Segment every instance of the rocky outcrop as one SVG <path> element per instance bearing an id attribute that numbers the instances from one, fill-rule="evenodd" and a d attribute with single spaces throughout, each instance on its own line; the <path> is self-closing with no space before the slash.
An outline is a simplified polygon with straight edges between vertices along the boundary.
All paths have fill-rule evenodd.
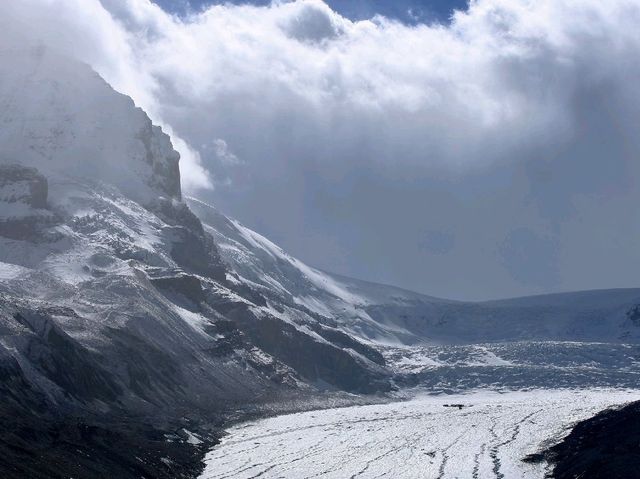
<path id="1" fill-rule="evenodd" d="M 162 275 L 151 278 L 151 283 L 161 290 L 166 292 L 180 295 L 185 299 L 195 305 L 202 303 L 205 299 L 204 291 L 200 279 L 195 276 L 180 272 L 175 272 L 174 274 Z"/>
<path id="2" fill-rule="evenodd" d="M 98 355 L 83 347 L 71 338 L 52 320 L 52 314 L 63 315 L 76 315 L 73 310 L 56 308 L 56 311 L 36 310 L 22 310 L 14 313 L 14 320 L 28 331 L 15 343 L 23 352 L 23 358 L 27 360 L 30 368 L 34 368 L 34 373 L 56 385 L 62 397 L 66 396 L 81 401 L 90 401 L 98 399 L 106 403 L 113 402 L 123 391 L 116 383 L 100 363 Z"/>
<path id="3" fill-rule="evenodd" d="M 634 305 L 633 307 L 629 309 L 626 313 L 626 317 L 631 321 L 634 326 L 640 326 L 640 305 Z"/>
<path id="4" fill-rule="evenodd" d="M 210 277 L 220 282 L 224 282 L 226 278 L 226 270 L 214 241 L 210 234 L 206 233 L 200 220 L 185 203 L 163 198 L 159 198 L 147 207 L 156 214 L 171 228 L 167 228 L 167 237 L 171 243 L 171 256 L 177 264 L 188 271 Z"/>
<path id="5" fill-rule="evenodd" d="M 74 180 L 89 184 L 105 184 L 116 188 L 124 195 L 142 204 L 153 202 L 158 196 L 180 201 L 181 197 L 179 165 L 179 155 L 173 147 L 169 136 L 153 123 L 143 110 L 136 107 L 132 99 L 115 91 L 96 73 L 84 64 L 43 48 L 36 51 L 3 49 L 0 53 L 0 103 L 2 107 L 2 128 L 0 132 L 0 164 L 15 163 L 36 168 L 52 182 Z M 62 198 L 54 197 L 54 202 Z"/>
<path id="6" fill-rule="evenodd" d="M 47 208 L 48 185 L 46 178 L 36 169 L 22 166 L 18 164 L 8 164 L 4 165 L 0 164 L 0 202 L 11 203 L 23 203 L 32 208 L 41 209 Z"/>
<path id="7" fill-rule="evenodd" d="M 55 223 L 57 219 L 53 213 L 47 210 L 48 188 L 47 179 L 37 169 L 15 164 L 0 165 L 0 236 L 15 239 L 33 239 L 37 238 L 41 230 Z"/>
<path id="8" fill-rule="evenodd" d="M 146 162 L 150 165 L 152 170 L 149 182 L 152 187 L 161 192 L 169 198 L 176 200 L 181 200 L 182 195 L 181 190 L 179 163 L 180 155 L 173 148 L 169 136 L 165 134 L 159 126 L 152 124 L 151 120 L 147 118 L 142 124 L 136 136 L 143 143 L 145 153 L 144 157 Z"/>
<path id="9" fill-rule="evenodd" d="M 640 450 L 638 446 L 640 442 L 640 402 L 635 402 L 622 408 L 606 410 L 586 420 L 579 422 L 561 442 L 541 453 L 529 456 L 525 459 L 531 462 L 549 461 L 553 469 L 548 476 L 556 479 L 588 478 L 593 479 L 626 479 L 638 477 L 640 469 Z"/>
<path id="10" fill-rule="evenodd" d="M 243 303 L 238 303 L 232 308 L 225 308 L 226 316 L 234 319 L 240 329 L 253 344 L 293 369 L 305 379 L 321 388 L 339 389 L 356 393 L 364 393 L 389 392 L 392 388 L 389 373 L 384 367 L 384 359 L 372 348 L 329 328 L 317 328 L 320 338 L 315 337 L 294 326 L 268 314 L 258 316 Z"/>

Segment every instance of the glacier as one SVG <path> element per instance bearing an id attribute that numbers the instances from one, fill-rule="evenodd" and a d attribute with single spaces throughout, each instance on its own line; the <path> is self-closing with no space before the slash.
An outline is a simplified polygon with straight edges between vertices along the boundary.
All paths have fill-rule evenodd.
<path id="1" fill-rule="evenodd" d="M 250 479 L 259 477 L 308 479 L 320 477 L 329 479 L 358 478 L 366 479 L 379 478 L 497 478 L 544 479 L 550 471 L 546 464 L 523 459 L 536 453 L 546 442 L 559 440 L 572 424 L 610 406 L 623 404 L 639 398 L 639 391 L 612 391 L 540 390 L 527 392 L 514 392 L 504 395 L 493 392 L 476 392 L 468 394 L 418 397 L 406 402 L 325 410 L 321 412 L 305 412 L 245 423 L 233 427 L 219 445 L 206 455 L 206 467 L 199 479 Z"/>

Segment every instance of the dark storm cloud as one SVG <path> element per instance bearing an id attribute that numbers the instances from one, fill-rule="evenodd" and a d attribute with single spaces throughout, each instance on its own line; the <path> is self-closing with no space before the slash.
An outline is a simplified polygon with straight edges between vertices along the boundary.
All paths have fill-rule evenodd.
<path id="1" fill-rule="evenodd" d="M 640 261 L 638 205 L 640 96 L 635 85 L 640 73 L 640 5 L 637 1 L 555 0 L 480 0 L 455 16 L 449 25 L 407 25 L 380 17 L 355 22 L 338 14 L 320 0 L 276 3 L 266 7 L 219 5 L 183 18 L 173 17 L 144 0 L 27 0 L 1 4 L 0 12 L 25 35 L 35 36 L 92 64 L 113 86 L 127 93 L 172 131 L 183 157 L 184 185 L 313 265 L 336 272 L 399 285 L 437 295 L 461 298 L 483 298 L 565 289 L 634 286 Z"/>

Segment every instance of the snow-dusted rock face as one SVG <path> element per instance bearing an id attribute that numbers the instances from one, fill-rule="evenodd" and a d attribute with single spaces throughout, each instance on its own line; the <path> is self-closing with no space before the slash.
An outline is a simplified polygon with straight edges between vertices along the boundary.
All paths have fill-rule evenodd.
<path id="1" fill-rule="evenodd" d="M 0 164 L 18 164 L 36 168 L 52 182 L 60 178 L 109 184 L 116 187 L 129 198 L 145 203 L 159 196 L 180 200 L 179 155 L 173 148 L 169 139 L 130 98 L 116 92 L 89 67 L 41 48 L 25 50 L 1 50 L 0 58 Z"/>
<path id="2" fill-rule="evenodd" d="M 48 210 L 48 183 L 45 177 L 34 168 L 25 167 L 20 165 L 0 165 L 0 236 L 17 239 L 32 238 L 37 236 L 42 227 L 53 225 L 56 220 L 56 216 Z"/>
<path id="3" fill-rule="evenodd" d="M 42 209 L 47 207 L 48 186 L 46 178 L 39 173 L 36 169 L 24 167 L 16 164 L 17 165 L 0 165 L 0 202 L 7 203 L 22 203 L 32 208 Z"/>

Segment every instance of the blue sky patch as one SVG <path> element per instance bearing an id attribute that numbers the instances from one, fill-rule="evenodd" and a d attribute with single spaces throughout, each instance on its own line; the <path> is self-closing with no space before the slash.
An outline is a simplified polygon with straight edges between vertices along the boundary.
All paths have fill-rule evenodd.
<path id="1" fill-rule="evenodd" d="M 360 20 L 370 18 L 377 14 L 379 14 L 410 24 L 437 22 L 447 22 L 455 9 L 465 9 L 467 5 L 467 0 L 331 0 L 326 2 L 336 11 L 342 15 L 353 20 Z M 257 5 L 270 5 L 270 0 L 237 1 L 225 2 L 216 0 L 153 0 L 164 9 L 172 13 L 183 14 L 190 7 L 197 10 L 206 6 L 218 3 L 251 3 Z"/>

